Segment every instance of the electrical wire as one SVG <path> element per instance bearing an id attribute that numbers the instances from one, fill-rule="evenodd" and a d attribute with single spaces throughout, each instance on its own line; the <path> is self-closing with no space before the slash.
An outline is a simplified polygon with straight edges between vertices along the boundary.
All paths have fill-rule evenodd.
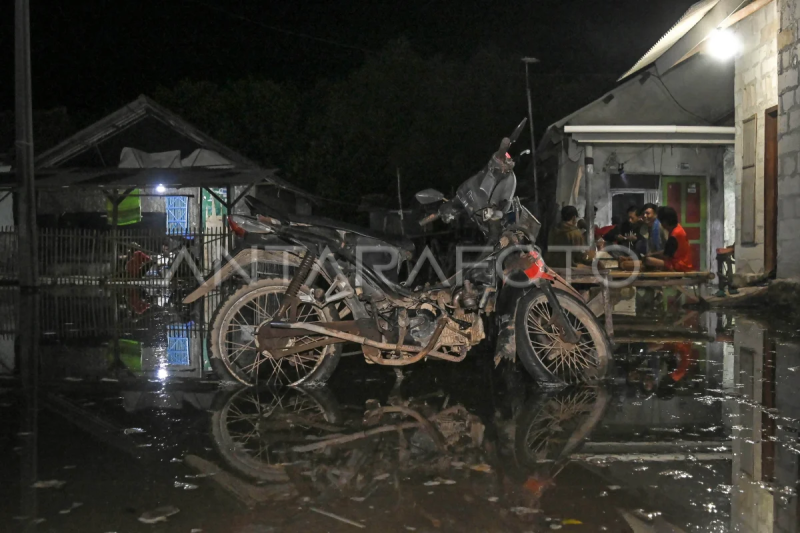
<path id="1" fill-rule="evenodd" d="M 275 32 L 281 33 L 292 36 L 306 39 L 330 45 L 348 49 L 355 50 L 365 53 L 370 53 L 371 51 L 361 47 L 324 38 L 318 37 L 273 26 L 264 23 L 207 3 L 200 0 L 188 0 L 203 6 L 209 9 L 226 15 L 232 18 L 247 22 Z"/>
<path id="2" fill-rule="evenodd" d="M 652 144 L 637 152 L 624 161 L 620 163 L 624 166 L 626 164 L 648 150 L 653 149 L 654 151 L 655 144 Z"/>
<path id="3" fill-rule="evenodd" d="M 658 69 L 658 65 L 654 65 L 655 73 L 654 77 L 658 80 L 669 96 L 676 105 L 685 112 L 709 125 L 713 124 L 709 120 L 691 111 L 685 107 L 678 101 L 664 82 Z"/>

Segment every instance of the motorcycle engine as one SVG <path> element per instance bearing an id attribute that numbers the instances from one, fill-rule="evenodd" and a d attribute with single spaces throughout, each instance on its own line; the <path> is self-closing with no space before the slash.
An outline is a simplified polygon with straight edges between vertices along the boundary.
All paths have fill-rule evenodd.
<path id="1" fill-rule="evenodd" d="M 425 309 L 420 309 L 413 311 L 414 315 L 409 317 L 409 333 L 414 340 L 422 344 L 426 344 L 433 334 L 436 328 L 436 316 L 432 311 Z"/>

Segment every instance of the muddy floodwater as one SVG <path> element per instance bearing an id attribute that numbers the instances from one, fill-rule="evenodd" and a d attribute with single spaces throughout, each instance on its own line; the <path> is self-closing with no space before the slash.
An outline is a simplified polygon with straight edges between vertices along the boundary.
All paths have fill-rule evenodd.
<path id="1" fill-rule="evenodd" d="M 0 314 L 0 532 L 168 532 L 279 533 L 302 532 L 539 532 L 796 532 L 800 518 L 800 338 L 797 327 L 763 312 L 689 311 L 654 303 L 629 316 L 615 317 L 616 360 L 609 379 L 599 385 L 544 391 L 523 370 L 504 363 L 495 369 L 488 345 L 470 354 L 464 363 L 424 362 L 399 371 L 367 364 L 359 354 L 345 356 L 327 387 L 312 390 L 221 387 L 208 365 L 204 320 L 208 310 L 173 310 L 169 295 L 86 290 L 29 297 L 4 290 Z"/>

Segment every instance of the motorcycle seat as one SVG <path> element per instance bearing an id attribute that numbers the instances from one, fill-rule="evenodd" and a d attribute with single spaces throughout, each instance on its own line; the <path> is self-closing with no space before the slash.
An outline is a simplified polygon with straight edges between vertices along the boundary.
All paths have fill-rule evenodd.
<path id="1" fill-rule="evenodd" d="M 298 224 L 314 226 L 343 231 L 381 241 L 393 247 L 407 252 L 414 253 L 415 245 L 410 239 L 395 235 L 391 235 L 344 222 L 324 217 L 310 215 L 290 214 L 271 206 L 252 196 L 247 196 L 245 201 L 253 213 L 272 217 L 290 224 Z"/>

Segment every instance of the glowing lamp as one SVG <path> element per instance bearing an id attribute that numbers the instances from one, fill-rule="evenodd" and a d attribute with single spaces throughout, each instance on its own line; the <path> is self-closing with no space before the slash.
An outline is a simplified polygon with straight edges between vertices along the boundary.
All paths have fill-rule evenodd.
<path id="1" fill-rule="evenodd" d="M 741 50 L 741 43 L 738 37 L 732 32 L 728 30 L 717 29 L 713 31 L 708 40 L 707 50 L 710 55 L 715 58 L 722 61 L 728 60 L 734 57 Z"/>

